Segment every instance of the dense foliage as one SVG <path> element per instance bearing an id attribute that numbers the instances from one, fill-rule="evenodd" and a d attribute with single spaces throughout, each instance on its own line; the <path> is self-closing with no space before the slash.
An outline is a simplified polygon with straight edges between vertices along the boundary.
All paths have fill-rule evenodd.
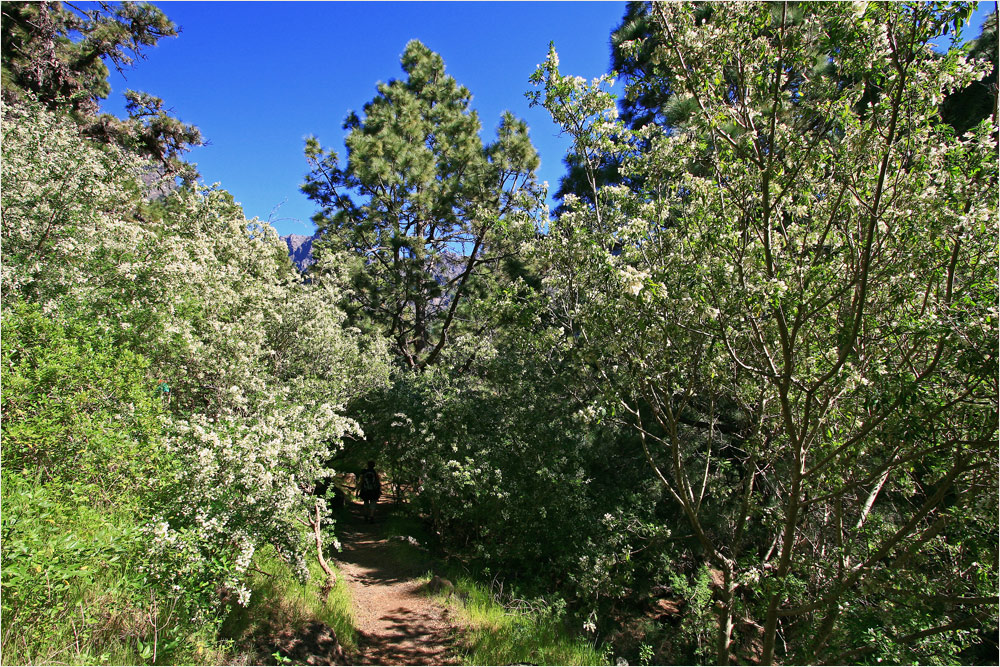
<path id="1" fill-rule="evenodd" d="M 714 4 L 709 18 L 692 6 L 652 6 L 655 56 L 669 89 L 684 100 L 689 114 L 670 127 L 617 124 L 600 86 L 560 75 L 554 51 L 536 74 L 537 98 L 574 137 L 578 150 L 617 154 L 634 187 L 607 186 L 560 218 L 545 251 L 553 267 L 547 282 L 573 339 L 597 360 L 595 411 L 615 410 L 641 436 L 647 460 L 697 539 L 699 558 L 716 571 L 716 660 L 776 659 L 779 622 L 783 627 L 782 660 L 843 662 L 860 658 L 954 660 L 965 630 L 995 617 L 996 559 L 996 497 L 997 313 L 996 158 L 995 125 L 984 121 L 958 138 L 938 113 L 942 97 L 982 77 L 985 69 L 953 50 L 939 57 L 928 43 L 967 9 L 960 6 L 846 5 L 807 6 Z M 747 629 L 733 636 L 737 620 Z"/>
<path id="2" fill-rule="evenodd" d="M 124 65 L 174 28 L 153 6 L 107 5 L 83 12 L 69 5 L 3 4 L 2 412 L 2 646 L 4 662 L 196 661 L 225 618 L 246 620 L 254 564 L 280 562 L 306 578 L 308 551 L 337 540 L 317 491 L 331 474 L 372 457 L 427 525 L 424 535 L 510 607 L 535 609 L 547 628 L 582 632 L 604 656 L 667 663 L 972 663 L 996 660 L 998 327 L 996 15 L 973 43 L 936 50 L 931 41 L 957 32 L 972 10 L 966 3 L 631 3 L 612 37 L 613 74 L 591 82 L 561 73 L 554 46 L 531 79 L 530 101 L 545 108 L 573 142 L 558 209 L 550 216 L 533 172 L 539 163 L 524 122 L 505 114 L 493 143 L 483 143 L 470 92 L 446 74 L 442 58 L 414 40 L 402 56 L 406 78 L 379 85 L 375 99 L 347 118 L 346 161 L 309 139 L 304 192 L 318 205 L 319 260 L 303 279 L 270 226 L 246 218 L 227 191 L 196 184 L 180 153 L 201 135 L 165 113 L 158 99 L 134 92 L 129 120 L 96 115 L 96 101 L 106 94 L 106 63 Z M 616 74 L 624 81 L 621 101 L 611 93 Z"/>
<path id="3" fill-rule="evenodd" d="M 140 643 L 170 614 L 210 622 L 229 598 L 244 604 L 249 594 L 244 581 L 254 550 L 270 543 L 304 576 L 307 540 L 300 523 L 314 510 L 309 491 L 342 438 L 360 431 L 338 406 L 385 381 L 384 343 L 344 328 L 335 286 L 301 283 L 273 229 L 246 219 L 225 191 L 183 188 L 153 201 L 147 199 L 146 166 L 125 150 L 91 143 L 73 120 L 28 101 L 4 109 L 3 168 L 3 455 L 4 617 L 4 655 L 16 661 L 55 660 L 59 653 L 16 629 L 34 627 L 41 614 L 62 615 L 79 604 L 91 576 L 126 579 L 131 597 L 116 599 L 127 616 L 130 602 L 148 610 L 152 625 L 136 632 Z M 94 634 L 107 624 L 99 616 L 79 621 Z"/>
<path id="4" fill-rule="evenodd" d="M 970 12 L 966 5 L 633 5 L 614 42 L 616 61 L 629 69 L 622 115 L 603 78 L 593 82 L 560 74 L 554 49 L 533 78 L 533 98 L 575 141 L 558 217 L 519 246 L 520 272 L 501 275 L 467 309 L 467 322 L 490 322 L 471 355 L 447 354 L 432 373 L 397 373 L 392 389 L 357 406 L 387 465 L 420 486 L 419 500 L 447 547 L 484 570 L 527 586 L 553 584 L 583 626 L 608 638 L 623 613 L 637 614 L 658 595 L 680 632 L 646 632 L 664 661 L 968 661 L 991 631 L 996 609 L 997 274 L 995 118 L 983 116 L 965 129 L 941 102 L 989 77 L 992 65 L 955 48 L 940 55 L 929 42 L 959 25 Z"/>

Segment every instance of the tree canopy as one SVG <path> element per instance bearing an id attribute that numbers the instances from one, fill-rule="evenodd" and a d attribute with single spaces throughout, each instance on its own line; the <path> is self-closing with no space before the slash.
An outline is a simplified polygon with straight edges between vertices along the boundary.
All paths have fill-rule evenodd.
<path id="1" fill-rule="evenodd" d="M 705 560 L 719 572 L 716 659 L 729 661 L 736 617 L 758 617 L 760 660 L 845 662 L 875 649 L 864 638 L 873 631 L 905 661 L 913 640 L 960 630 L 995 614 L 982 583 L 993 580 L 961 574 L 996 558 L 982 551 L 996 522 L 949 520 L 996 501 L 984 480 L 996 474 L 996 278 L 996 148 L 993 124 L 983 121 L 957 141 L 938 113 L 941 98 L 981 78 L 988 69 L 954 51 L 939 57 L 928 42 L 970 11 L 967 6 L 714 4 L 707 19 L 696 5 L 653 5 L 648 28 L 658 37 L 621 46 L 660 62 L 667 88 L 687 101 L 688 117 L 668 128 L 607 123 L 600 88 L 560 74 L 554 52 L 533 79 L 543 89 L 538 98 L 583 146 L 602 140 L 578 128 L 601 127 L 610 152 L 617 151 L 636 188 L 606 187 L 558 220 L 560 243 L 550 246 L 550 288 L 576 340 L 596 362 L 602 408 L 636 428 L 651 467 L 696 536 Z M 929 574 L 925 565 L 937 557 L 958 565 Z M 932 629 L 914 620 L 924 613 L 949 620 Z M 778 623 L 785 623 L 786 654 L 777 658 Z M 878 616 L 866 615 L 876 595 Z"/>
<path id="2" fill-rule="evenodd" d="M 457 313 L 472 285 L 484 271 L 493 270 L 511 247 L 509 237 L 532 230 L 542 194 L 533 174 L 539 163 L 525 124 L 507 112 L 499 123 L 496 141 L 485 146 L 479 136 L 481 128 L 477 112 L 470 108 L 471 93 L 446 74 L 443 59 L 418 41 L 409 42 L 400 62 L 408 78 L 379 85 L 376 97 L 364 106 L 363 117 L 352 112 L 345 121 L 347 162 L 340 168 L 337 153 L 323 150 L 315 137 L 307 142 L 306 155 L 313 168 L 301 189 L 321 207 L 314 219 L 322 235 L 314 248 L 329 253 L 345 251 L 358 260 L 354 296 L 362 313 L 395 343 L 395 351 L 408 366 L 421 369 L 434 363 L 449 339 Z"/>
<path id="3" fill-rule="evenodd" d="M 171 116 L 164 109 L 162 100 L 146 93 L 126 91 L 128 119 L 99 113 L 99 102 L 110 93 L 108 62 L 120 72 L 145 56 L 145 50 L 156 45 L 160 39 L 178 35 L 176 27 L 157 6 L 147 3 L 97 3 L 97 8 L 81 9 L 70 3 L 9 1 L 3 3 L 2 54 L 3 99 L 10 104 L 28 94 L 51 110 L 70 111 L 89 136 L 103 142 L 122 145 L 155 161 L 155 169 L 190 183 L 198 177 L 195 167 L 181 159 L 182 153 L 204 142 L 198 129 Z"/>

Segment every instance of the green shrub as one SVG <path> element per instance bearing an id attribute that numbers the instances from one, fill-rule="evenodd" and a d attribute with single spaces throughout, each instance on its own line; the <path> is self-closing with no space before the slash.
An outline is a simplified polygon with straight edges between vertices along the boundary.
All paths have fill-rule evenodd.
<path id="1" fill-rule="evenodd" d="M 157 397 L 153 380 L 147 375 L 149 361 L 134 352 L 113 345 L 95 326 L 81 320 L 44 314 L 37 306 L 18 304 L 4 309 L 2 351 L 4 367 L 2 407 L 4 416 L 2 429 L 4 468 L 35 471 L 41 483 L 66 485 L 68 493 L 80 493 L 96 504 L 120 507 L 126 504 L 149 503 L 163 489 L 161 480 L 169 479 L 170 458 L 160 438 L 162 407 Z"/>
<path id="2" fill-rule="evenodd" d="M 2 343 L 3 385 L 2 553 L 3 661 L 9 663 L 50 662 L 148 662 L 180 648 L 192 630 L 181 623 L 182 604 L 176 592 L 156 587 L 148 577 L 150 562 L 143 523 L 157 511 L 171 480 L 172 459 L 160 440 L 162 407 L 146 374 L 148 363 L 141 355 L 113 346 L 90 323 L 43 314 L 38 307 L 15 303 L 4 310 Z"/>

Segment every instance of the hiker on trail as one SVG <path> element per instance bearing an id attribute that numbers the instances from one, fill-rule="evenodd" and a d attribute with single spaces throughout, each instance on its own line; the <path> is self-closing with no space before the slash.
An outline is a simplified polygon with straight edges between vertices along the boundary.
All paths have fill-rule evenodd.
<path id="1" fill-rule="evenodd" d="M 375 470 L 375 461 L 368 461 L 368 467 L 361 474 L 358 486 L 358 492 L 365 505 L 365 517 L 367 522 L 374 523 L 375 508 L 381 493 L 381 483 L 378 474 Z"/>

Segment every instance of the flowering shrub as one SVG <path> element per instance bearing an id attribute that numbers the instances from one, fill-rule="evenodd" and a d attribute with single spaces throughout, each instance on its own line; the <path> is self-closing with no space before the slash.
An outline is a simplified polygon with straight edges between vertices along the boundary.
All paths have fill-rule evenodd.
<path id="1" fill-rule="evenodd" d="M 942 97 L 982 77 L 986 66 L 955 50 L 936 55 L 930 41 L 962 20 L 964 5 L 715 3 L 708 12 L 690 3 L 652 3 L 650 40 L 621 46 L 629 54 L 650 48 L 658 78 L 637 82 L 625 94 L 640 95 L 639 85 L 661 85 L 677 102 L 675 126 L 630 127 L 614 121 L 601 83 L 560 75 L 554 51 L 535 74 L 536 98 L 571 135 L 596 191 L 590 202 L 570 198 L 539 253 L 552 316 L 562 323 L 567 341 L 594 363 L 594 409 L 636 429 L 646 460 L 698 544 L 697 556 L 717 572 L 715 658 L 761 661 L 951 660 L 993 612 L 985 605 L 996 580 L 995 522 L 974 508 L 995 500 L 997 286 L 996 117 L 958 137 L 939 115 Z M 592 151 L 620 156 L 620 172 L 630 186 L 596 187 Z M 784 626 L 784 656 L 776 643 L 779 624 Z"/>
<path id="2" fill-rule="evenodd" d="M 248 602 L 245 574 L 258 547 L 270 543 L 305 577 L 306 541 L 300 523 L 313 510 L 312 487 L 345 436 L 359 437 L 360 425 L 344 416 L 342 404 L 387 381 L 386 343 L 345 327 L 335 282 L 304 284 L 287 259 L 285 248 L 269 225 L 247 220 L 230 195 L 217 187 L 176 189 L 149 200 L 160 188 L 145 183 L 155 171 L 132 154 L 85 141 L 72 121 L 28 103 L 4 109 L 3 154 L 4 444 L 4 463 L 15 463 L 45 486 L 55 477 L 71 479 L 86 465 L 86 482 L 104 488 L 118 510 L 124 497 L 137 504 L 135 539 L 148 585 L 205 619 L 213 616 L 220 601 Z M 126 369 L 113 389 L 67 379 L 93 365 L 109 374 Z M 40 327 L 43 316 L 58 321 L 85 322 L 36 339 L 30 346 L 19 333 L 24 326 Z M 57 401 L 37 401 L 47 382 L 64 388 Z M 44 358 L 54 360 L 42 376 L 28 380 L 30 364 Z M 59 424 L 61 435 L 47 438 L 41 424 Z M 88 359 L 83 350 L 105 350 L 113 356 Z"/>

